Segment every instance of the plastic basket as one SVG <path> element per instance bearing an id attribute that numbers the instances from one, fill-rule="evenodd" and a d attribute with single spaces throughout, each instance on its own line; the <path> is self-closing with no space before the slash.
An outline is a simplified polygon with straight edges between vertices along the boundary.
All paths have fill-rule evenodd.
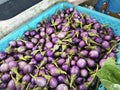
<path id="1" fill-rule="evenodd" d="M 41 14 L 34 18 L 18 28 L 14 31 L 9 34 L 0 40 L 0 51 L 4 51 L 8 46 L 9 41 L 11 40 L 15 40 L 19 37 L 22 37 L 23 33 L 29 29 L 29 27 L 33 28 L 33 30 L 36 26 L 36 24 L 46 18 L 48 18 L 58 10 L 61 10 L 65 8 L 75 7 L 71 4 L 66 2 L 62 2 L 60 3 L 59 3 L 53 6 L 47 10 L 45 11 Z M 118 19 L 102 14 L 98 12 L 89 10 L 89 9 L 78 6 L 77 5 L 76 10 L 79 12 L 85 13 L 89 15 L 93 18 L 97 19 L 100 23 L 105 24 L 109 24 L 110 27 L 113 28 L 114 35 L 115 34 L 120 36 L 120 21 Z M 117 62 L 120 62 L 120 53 L 117 53 Z M 101 84 L 100 87 L 99 86 L 98 90 L 104 90 L 104 88 Z M 119 48 L 120 50 L 120 47 L 118 47 Z"/>

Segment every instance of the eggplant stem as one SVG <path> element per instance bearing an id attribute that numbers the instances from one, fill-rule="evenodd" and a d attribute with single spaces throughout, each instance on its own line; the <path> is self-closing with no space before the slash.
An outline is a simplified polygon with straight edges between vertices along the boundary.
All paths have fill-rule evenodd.
<path id="1" fill-rule="evenodd" d="M 58 59 L 57 60 L 53 60 L 52 63 L 57 67 L 58 67 L 57 63 L 56 63 Z"/>
<path id="2" fill-rule="evenodd" d="M 96 72 L 92 71 L 89 67 L 86 67 L 90 73 L 90 74 L 94 74 Z"/>
<path id="3" fill-rule="evenodd" d="M 49 82 L 51 77 L 50 75 L 43 75 L 43 78 L 44 76 L 46 80 L 47 78 L 47 86 Z"/>
<path id="4" fill-rule="evenodd" d="M 95 79 L 96 77 L 96 73 L 92 75 L 93 77 L 91 81 L 89 82 L 87 82 L 85 83 L 86 87 L 89 87 Z"/>
<path id="5" fill-rule="evenodd" d="M 120 43 L 118 43 L 114 45 L 113 46 L 107 53 L 108 55 L 111 51 L 112 53 L 112 51 L 116 46 L 120 44 Z"/>
<path id="6" fill-rule="evenodd" d="M 29 90 L 29 87 L 30 83 L 29 83 L 26 88 L 26 90 Z"/>
<path id="7" fill-rule="evenodd" d="M 30 75 L 35 81 L 37 77 L 32 75 L 31 73 Z"/>
<path id="8" fill-rule="evenodd" d="M 9 53 L 10 53 L 11 49 L 11 46 L 10 46 L 8 47 L 7 47 L 5 51 Z"/>
<path id="9" fill-rule="evenodd" d="M 31 90 L 42 90 L 42 88 L 41 88 L 37 86 L 36 86 Z"/>
<path id="10" fill-rule="evenodd" d="M 72 85 L 76 77 L 76 75 L 74 74 L 72 75 L 71 76 L 70 83 L 70 87 L 73 87 L 73 85 Z"/>
<path id="11" fill-rule="evenodd" d="M 43 59 L 40 63 L 39 68 L 40 69 L 44 64 L 45 63 Z"/>

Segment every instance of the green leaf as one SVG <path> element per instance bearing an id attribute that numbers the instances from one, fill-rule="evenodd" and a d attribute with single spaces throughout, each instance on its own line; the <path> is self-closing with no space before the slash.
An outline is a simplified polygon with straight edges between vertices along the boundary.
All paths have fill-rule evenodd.
<path id="1" fill-rule="evenodd" d="M 120 85 L 118 84 L 114 84 L 110 81 L 105 79 L 101 79 L 102 84 L 105 84 L 103 85 L 107 87 L 104 87 L 108 90 L 120 90 Z"/>
<path id="2" fill-rule="evenodd" d="M 107 90 L 120 90 L 120 71 L 117 67 L 116 65 L 115 58 L 107 58 L 107 59 L 103 67 L 99 70 L 98 70 L 96 74 L 98 78 L 99 78 L 101 82 Z"/>
<path id="3" fill-rule="evenodd" d="M 117 84 L 120 85 L 120 71 L 117 67 L 113 65 L 107 65 L 109 64 L 105 65 L 98 71 L 97 70 L 97 75 L 100 80 L 107 90 L 116 90 L 120 90 L 120 88 L 118 89 L 115 88 L 117 87 L 113 86 Z M 110 64 L 111 64 L 111 63 L 110 62 Z M 111 87 L 111 85 L 112 85 L 112 86 Z M 110 88 L 111 88 L 112 89 L 110 89 Z"/>
<path id="4" fill-rule="evenodd" d="M 107 60 L 106 60 L 104 65 L 111 65 L 116 66 L 115 58 L 111 57 L 108 57 Z"/>

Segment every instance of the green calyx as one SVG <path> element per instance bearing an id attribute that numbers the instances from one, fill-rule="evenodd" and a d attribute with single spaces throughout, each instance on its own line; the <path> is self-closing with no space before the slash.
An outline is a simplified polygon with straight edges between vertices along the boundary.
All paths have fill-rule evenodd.
<path id="1" fill-rule="evenodd" d="M 16 78 L 14 78 L 11 74 L 11 76 L 14 81 L 17 87 L 19 85 L 19 81 L 22 77 L 22 75 L 18 73 L 18 68 L 12 68 L 11 71 L 16 74 Z"/>
<path id="2" fill-rule="evenodd" d="M 55 45 L 51 50 L 54 52 L 59 49 L 60 45 Z"/>
<path id="3" fill-rule="evenodd" d="M 70 79 L 71 77 L 70 82 L 70 88 L 71 86 L 74 90 L 74 88 L 73 84 L 76 78 L 76 75 L 75 74 L 71 75 Z"/>
<path id="4" fill-rule="evenodd" d="M 62 53 L 63 52 L 55 52 L 55 56 L 60 56 Z"/>
<path id="5" fill-rule="evenodd" d="M 84 29 L 88 31 L 90 31 L 92 26 L 91 22 L 90 24 L 84 26 Z"/>
<path id="6" fill-rule="evenodd" d="M 93 36 L 91 37 L 95 36 L 99 37 L 99 35 L 92 32 L 88 32 L 89 36 Z"/>
<path id="7" fill-rule="evenodd" d="M 10 46 L 6 48 L 5 52 L 10 53 L 11 51 L 11 46 Z"/>
<path id="8" fill-rule="evenodd" d="M 26 61 L 30 59 L 31 58 L 33 57 L 26 55 L 27 56 L 20 55 L 19 59 L 22 60 Z"/>

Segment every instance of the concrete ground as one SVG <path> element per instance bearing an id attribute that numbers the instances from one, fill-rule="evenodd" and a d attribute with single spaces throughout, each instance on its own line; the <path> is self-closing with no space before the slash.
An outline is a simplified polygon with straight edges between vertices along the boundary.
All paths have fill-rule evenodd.
<path id="1" fill-rule="evenodd" d="M 8 1 L 10 0 L 0 0 L 0 5 Z"/>
<path id="2" fill-rule="evenodd" d="M 14 30 L 18 27 L 26 22 L 39 14 L 43 11 L 45 10 L 52 5 L 58 2 L 63 1 L 65 0 L 44 0 L 39 3 L 26 10 L 23 12 L 12 18 L 7 20 L 0 21 L 0 39 L 7 35 L 9 33 Z M 0 0 L 0 3 L 4 3 L 4 0 Z"/>

